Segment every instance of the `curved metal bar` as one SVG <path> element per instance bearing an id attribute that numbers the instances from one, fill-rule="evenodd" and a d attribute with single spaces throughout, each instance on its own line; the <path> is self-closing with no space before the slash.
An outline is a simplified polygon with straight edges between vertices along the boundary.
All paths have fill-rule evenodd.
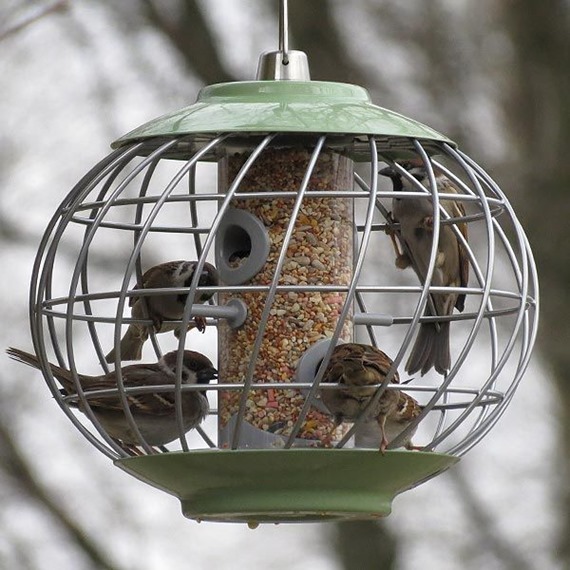
<path id="1" fill-rule="evenodd" d="M 75 362 L 73 350 L 73 307 L 76 301 L 76 291 L 79 279 L 86 263 L 90 246 L 95 236 L 99 224 L 110 208 L 114 197 L 118 196 L 128 187 L 132 180 L 143 171 L 154 161 L 155 157 L 160 155 L 176 143 L 175 139 L 164 144 L 135 166 L 111 194 L 105 207 L 98 211 L 94 225 L 89 228 L 84 238 L 74 269 L 69 290 L 69 301 L 65 323 L 66 337 L 66 346 L 71 369 L 76 385 L 77 392 L 86 408 L 85 412 L 94 424 L 96 429 L 106 438 L 110 439 L 99 423 L 86 400 L 83 402 L 83 390 L 75 371 Z M 127 423 L 141 443 L 142 448 L 148 453 L 154 453 L 153 449 L 145 441 L 135 421 L 125 394 L 120 360 L 118 353 L 115 362 L 115 374 L 120 393 L 120 398 Z M 118 304 L 121 308 L 121 315 L 117 315 L 115 330 L 115 346 L 120 340 L 122 308 L 121 302 L 125 300 L 119 296 Z M 122 450 L 123 455 L 127 454 Z"/>
<path id="2" fill-rule="evenodd" d="M 334 349 L 341 335 L 342 329 L 355 295 L 358 281 L 364 262 L 371 234 L 371 230 L 378 190 L 378 163 L 376 142 L 374 138 L 370 136 L 369 140 L 371 159 L 371 172 L 370 191 L 365 221 L 365 228 L 361 240 L 356 261 L 354 265 L 353 274 L 337 324 L 330 339 L 329 345 L 317 372 L 311 388 L 304 398 L 306 398 L 298 418 L 293 427 L 286 444 L 286 449 L 292 445 L 295 437 L 300 429 L 311 405 L 315 401 L 316 393 L 320 385 Z M 398 364 L 396 360 L 392 365 L 386 376 L 382 387 L 377 389 L 378 399 L 384 391 L 386 386 L 393 378 L 396 373 Z M 341 442 L 336 446 L 343 446 Z"/>
<path id="3" fill-rule="evenodd" d="M 206 259 L 208 253 L 214 242 L 215 236 L 224 216 L 230 205 L 238 188 L 250 167 L 269 144 L 275 138 L 275 134 L 269 134 L 259 143 L 245 162 L 236 176 L 230 187 L 222 204 L 214 220 L 210 231 L 203 246 L 203 250 L 200 256 L 194 272 L 183 315 L 181 332 L 179 339 L 178 366 L 181 367 L 182 363 L 182 353 L 184 345 L 192 307 L 192 301 L 198 288 L 198 284 Z M 179 425 L 182 429 L 181 399 L 178 398 L 176 403 L 177 407 Z M 184 450 L 187 450 L 187 441 L 181 428 L 181 443 Z M 240 425 L 238 421 L 236 428 Z"/>
<path id="4" fill-rule="evenodd" d="M 506 363 L 514 345 L 514 336 L 512 335 L 502 355 L 497 361 L 497 355 L 498 349 L 496 343 L 496 337 L 493 338 L 492 369 L 488 379 L 483 385 L 481 389 L 481 395 L 494 384 L 498 376 Z M 472 409 L 468 409 L 439 435 L 431 444 L 433 446 L 437 445 L 457 428 L 469 415 Z M 465 162 L 457 153 L 456 151 L 448 146 L 444 145 L 446 151 L 464 167 L 473 181 L 474 176 L 472 167 Z M 456 365 L 460 365 L 470 349 L 474 341 L 477 330 L 475 324 Z M 490 286 L 491 277 L 489 273 L 495 265 L 494 257 L 488 257 L 488 266 L 489 270 L 485 282 Z M 494 238 L 491 225 L 497 223 L 494 219 L 491 224 L 487 224 L 488 233 Z M 522 313 L 519 310 L 524 308 L 525 304 L 521 302 L 517 316 L 517 321 L 520 321 Z M 489 255 L 494 255 L 494 241 L 489 244 Z M 483 316 L 481 319 L 477 319 L 475 323 L 481 323 Z M 476 187 L 481 188 L 476 179 Z M 477 399 L 475 399 L 473 404 L 477 404 Z M 483 416 L 479 419 L 483 422 Z M 483 309 L 483 302 L 480 307 Z M 512 212 L 510 212 L 512 220 Z M 519 328 L 517 324 L 515 328 Z"/>
<path id="5" fill-rule="evenodd" d="M 277 292 L 332 292 L 345 293 L 349 291 L 349 286 L 339 285 L 277 285 Z M 421 291 L 421 287 L 417 286 L 356 286 L 356 293 L 393 293 L 416 294 Z M 270 285 L 247 285 L 198 287 L 196 292 L 234 292 L 238 293 L 249 292 L 268 292 Z M 130 289 L 124 292 L 125 297 L 140 296 L 151 296 L 171 294 L 188 294 L 189 288 L 159 288 L 158 289 L 146 288 L 144 290 Z M 429 293 L 445 293 L 450 292 L 465 293 L 472 296 L 480 296 L 484 295 L 484 290 L 470 287 L 440 287 L 430 286 Z M 100 300 L 117 298 L 122 292 L 117 290 L 108 292 L 90 293 L 75 296 L 75 300 Z M 497 289 L 490 289 L 490 297 L 521 300 L 520 293 Z M 70 297 L 55 297 L 42 302 L 41 307 L 51 307 L 68 303 Z M 445 316 L 422 316 L 426 321 L 433 320 L 461 320 L 464 314 L 471 315 L 476 313 L 465 313 Z M 535 303 L 533 297 L 529 295 L 525 302 L 530 305 Z M 499 309 L 497 314 L 504 314 Z"/>
<path id="6" fill-rule="evenodd" d="M 435 233 L 447 224 L 468 256 L 474 287 L 437 287 L 430 285 L 432 273 L 418 286 L 359 285 L 360 275 L 372 233 L 399 226 L 372 220 L 376 210 L 387 221 L 390 216 L 380 200 L 392 198 L 395 193 L 379 191 L 377 177 L 379 153 L 375 137 L 368 138 L 372 171 L 370 186 L 356 173 L 352 189 L 328 191 L 314 190 L 304 181 L 300 191 L 237 192 L 240 181 L 251 165 L 244 165 L 226 193 L 196 191 L 196 165 L 201 156 L 212 156 L 212 149 L 234 135 L 223 135 L 186 159 L 161 194 L 149 195 L 155 169 L 178 139 L 156 145 L 143 142 L 121 147 L 93 168 L 65 198 L 48 225 L 34 263 L 29 301 L 32 338 L 45 380 L 60 407 L 87 440 L 113 460 L 128 453 L 103 430 L 88 403 L 97 396 L 112 395 L 121 399 L 127 421 L 135 433 L 138 429 L 128 406 L 127 394 L 174 391 L 180 444 L 184 452 L 188 450 L 182 415 L 182 393 L 206 389 L 215 398 L 222 390 L 242 392 L 232 447 L 239 447 L 246 400 L 253 390 L 302 390 L 309 393 L 285 445 L 290 448 L 319 392 L 339 387 L 335 384 L 321 384 L 323 374 L 353 303 L 358 307 L 351 321 L 377 347 L 376 327 L 408 327 L 389 378 L 375 387 L 374 402 L 387 390 L 402 390 L 418 396 L 424 412 L 389 445 L 394 448 L 421 422 L 430 438 L 426 448 L 463 456 L 491 430 L 507 408 L 529 363 L 537 332 L 539 295 L 536 265 L 524 232 L 501 188 L 470 158 L 445 143 L 422 143 L 410 139 L 408 148 L 423 160 L 431 182 L 427 189 L 402 169 L 401 175 L 409 181 L 415 191 L 399 193 L 402 199 L 429 199 L 433 208 Z M 284 268 L 279 264 L 270 285 L 198 287 L 199 270 L 190 287 L 146 290 L 128 288 L 133 274 L 141 278 L 143 243 L 149 234 L 178 234 L 192 237 L 200 269 L 204 266 L 222 217 L 232 199 L 291 199 L 295 209 L 304 201 L 322 197 L 369 200 L 364 223 L 354 224 L 360 243 L 350 285 L 277 285 Z M 187 325 L 193 316 L 207 316 L 210 324 L 235 316 L 233 308 L 192 303 L 197 293 L 264 292 L 266 307 L 271 307 L 280 292 L 339 292 L 347 295 L 328 350 L 313 382 L 252 382 L 256 358 L 252 357 L 246 379 L 226 378 L 226 382 L 205 386 L 182 384 L 181 367 Z M 104 391 L 85 390 L 80 385 L 75 356 L 78 323 L 84 323 L 104 371 L 110 370 L 103 358 L 98 324 L 115 324 L 115 344 L 120 338 L 121 325 L 151 324 L 150 319 L 122 317 L 127 299 L 135 296 L 178 294 L 188 296 L 182 320 L 170 322 L 182 325 L 175 386 L 124 387 L 119 366 L 117 387 Z M 415 332 L 423 322 L 470 322 L 462 328 L 462 346 L 450 372 L 434 385 L 391 383 Z M 99 228 L 133 232 L 135 244 L 119 291 L 89 292 L 95 274 L 90 272 L 91 242 Z M 53 296 L 59 269 L 58 254 L 67 227 L 84 227 L 84 235 L 67 296 Z M 459 373 L 481 332 L 488 329 L 488 356 L 477 387 L 461 386 L 464 380 Z M 433 294 L 465 294 L 472 302 L 469 311 L 445 316 L 427 314 Z M 415 308 L 402 315 L 368 312 L 377 305 L 370 297 L 392 294 L 415 296 Z M 78 393 L 63 397 L 48 364 L 46 342 L 50 341 L 59 365 L 70 370 Z M 189 204 L 189 225 L 155 224 L 160 209 L 169 203 Z M 478 262 L 474 241 L 466 241 L 456 224 L 471 224 L 484 221 L 484 262 Z M 220 206 L 212 226 L 201 226 L 198 205 L 207 202 Z M 122 206 L 136 208 L 133 223 L 108 220 L 111 209 Z M 435 184 L 435 172 L 442 172 L 458 187 L 459 195 L 439 192 Z M 472 205 L 465 216 L 451 216 L 444 208 L 446 199 Z M 502 260 L 512 276 L 506 284 L 492 283 L 497 262 Z M 112 316 L 98 315 L 96 301 L 117 300 L 117 313 Z M 138 195 L 132 198 L 121 195 L 142 172 L 145 178 L 138 182 Z M 284 256 L 296 217 L 290 219 L 279 254 Z M 156 450 L 139 436 L 141 452 L 147 454 L 168 451 L 166 447 Z M 258 154 L 278 135 L 271 134 L 256 140 Z M 78 404 L 94 427 L 86 425 L 69 404 Z M 201 425 L 196 431 L 210 448 L 217 447 Z M 183 177 L 188 175 L 188 194 L 175 193 Z M 450 168 L 427 154 L 444 154 L 453 163 Z M 261 325 L 255 342 L 261 346 L 268 318 Z M 150 335 L 157 356 L 162 352 L 159 341 L 152 331 Z M 338 444 L 340 448 L 348 441 L 360 417 Z M 433 267 L 438 243 L 434 234 L 430 262 Z M 391 158 L 382 156 L 382 161 L 401 169 Z M 500 318 L 508 316 L 508 328 L 501 327 Z M 60 336 L 65 331 L 65 352 Z M 143 216 L 145 206 L 149 206 L 150 214 Z M 434 421 L 423 422 L 428 414 Z"/>
<path id="7" fill-rule="evenodd" d="M 452 226 L 455 235 L 459 242 L 468 254 L 471 266 L 479 283 L 484 286 L 483 293 L 476 316 L 473 320 L 473 325 L 466 341 L 450 372 L 446 375 L 438 391 L 427 404 L 425 409 L 429 411 L 436 403 L 455 377 L 475 341 L 476 336 L 482 324 L 486 307 L 492 308 L 490 296 L 490 289 L 494 264 L 494 236 L 492 225 L 494 221 L 490 215 L 490 210 L 484 192 L 472 170 L 467 165 L 460 163 L 474 187 L 479 197 L 481 206 L 485 214 L 487 237 L 487 265 L 486 274 L 482 275 L 476 259 L 469 245 L 457 227 Z M 495 367 L 497 349 L 497 334 L 496 327 L 493 317 L 489 321 L 491 339 L 492 371 Z M 448 431 L 444 430 L 426 447 L 432 450 L 434 445 L 445 437 Z M 421 420 L 421 417 L 412 422 L 408 428 L 409 434 Z M 459 188 L 471 193 L 473 191 L 459 180 Z M 399 437 L 394 440 L 393 444 L 397 445 L 406 434 L 402 433 Z M 458 427 L 467 417 L 467 414 L 455 422 Z M 450 150 L 445 145 L 444 150 Z M 443 210 L 443 216 L 448 214 Z M 454 184 L 458 179 L 454 178 Z"/>
<path id="8" fill-rule="evenodd" d="M 479 441 L 499 419 L 519 384 L 523 374 L 528 365 L 532 348 L 536 339 L 537 329 L 536 315 L 538 314 L 538 283 L 536 267 L 527 239 L 511 207 L 507 204 L 507 208 L 517 236 L 522 259 L 522 271 L 518 270 L 515 255 L 501 228 L 497 230 L 501 235 L 521 291 L 521 300 L 526 300 L 521 305 L 521 311 L 506 347 L 503 356 L 501 369 L 505 366 L 516 341 L 517 331 L 522 328 L 523 334 L 522 347 L 527 349 L 521 356 L 517 370 L 505 397 L 506 405 L 493 416 L 486 419 L 478 431 L 474 431 L 460 444 L 454 447 L 453 451 L 458 454 L 464 453 Z M 461 158 L 481 171 L 481 176 L 498 195 L 502 197 L 502 192 L 490 177 L 473 161 L 461 153 L 458 153 Z M 526 306 L 535 306 L 535 319 L 534 326 L 529 326 L 529 318 Z M 525 303 L 528 298 L 529 282 L 532 286 L 535 298 L 531 304 Z"/>
<path id="9" fill-rule="evenodd" d="M 127 263 L 116 310 L 116 322 L 114 334 L 114 346 L 118 346 L 120 342 L 124 308 L 128 286 L 133 271 L 140 262 L 140 253 L 149 230 L 167 199 L 193 166 L 213 148 L 219 145 L 229 135 L 220 135 L 209 142 L 187 160 L 170 181 L 162 193 L 159 199 L 149 213 L 137 238 L 132 252 Z M 128 406 L 122 378 L 119 350 L 115 356 L 115 369 L 117 373 L 117 380 L 121 390 L 120 398 L 124 408 L 127 421 L 147 453 L 154 453 L 152 447 L 144 440 Z M 180 387 L 182 383 L 182 368 L 183 353 L 180 349 L 176 366 L 175 397 L 177 420 L 182 437 L 184 437 L 183 417 L 180 396 Z M 113 197 L 120 195 L 117 191 Z M 201 272 L 201 268 L 197 268 L 197 272 Z M 113 202 L 112 197 L 108 202 Z M 179 142 L 175 138 L 173 142 Z M 102 213 L 106 212 L 104 207 Z"/>
<path id="10" fill-rule="evenodd" d="M 259 330 L 253 346 L 244 384 L 244 390 L 241 395 L 236 420 L 236 425 L 232 439 L 231 447 L 236 450 L 239 446 L 239 440 L 241 433 L 241 426 L 245 415 L 248 393 L 252 386 L 254 373 L 270 313 L 276 294 L 278 284 L 287 255 L 287 251 L 302 204 L 309 181 L 327 136 L 320 136 L 314 148 L 298 192 L 284 236 L 279 256 L 276 262 L 275 272 L 266 297 L 259 323 Z"/>
<path id="11" fill-rule="evenodd" d="M 333 198 L 368 198 L 366 190 L 367 185 L 359 174 L 354 173 L 355 181 L 363 190 L 306 190 L 305 199 Z M 290 199 L 294 200 L 297 193 L 293 191 L 275 190 L 268 187 L 267 191 L 237 192 L 233 198 L 243 200 L 256 200 L 266 198 L 269 193 L 272 198 Z M 211 192 L 212 193 L 188 194 L 175 194 L 169 196 L 167 203 L 193 203 L 207 201 L 223 201 L 227 194 Z M 117 199 L 111 207 L 120 207 L 136 205 L 155 204 L 160 199 L 160 195 L 152 195 Z M 85 202 L 74 209 L 75 212 L 89 211 L 101 208 L 107 204 L 105 200 L 98 199 L 90 202 Z M 439 195 L 444 199 L 454 199 L 461 202 L 479 202 L 479 198 L 471 194 L 464 194 L 456 195 L 443 193 Z M 497 198 L 486 197 L 487 202 L 496 206 L 491 209 L 492 217 L 497 217 L 503 210 L 504 201 Z M 451 224 L 460 221 L 477 221 L 485 218 L 480 215 L 471 214 L 464 216 L 458 216 L 445 223 Z M 423 196 L 426 192 L 406 191 L 399 191 L 399 196 L 406 198 L 414 198 L 419 195 Z M 379 191 L 377 197 L 388 199 L 393 198 L 394 191 Z M 77 215 L 73 220 L 88 220 Z M 442 165 L 441 170 L 449 172 Z M 457 186 L 464 186 L 463 181 Z M 455 179 L 454 174 L 449 177 Z"/>
<path id="12" fill-rule="evenodd" d="M 92 421 L 107 444 L 107 447 L 81 423 L 73 411 L 63 404 L 58 386 L 51 372 L 43 338 L 43 330 L 42 313 L 35 308 L 41 306 L 42 296 L 51 297 L 51 285 L 54 263 L 60 240 L 73 212 L 74 205 L 78 203 L 111 172 L 117 172 L 136 155 L 142 143 L 118 149 L 100 162 L 83 177 L 66 197 L 52 218 L 42 239 L 34 264 L 30 292 L 30 321 L 33 345 L 48 386 L 60 407 L 84 437 L 98 449 L 111 458 L 115 458 L 123 454 L 122 449 L 103 431 L 89 408 L 85 412 L 88 418 Z M 67 368 L 66 362 L 59 347 L 57 331 L 52 320 L 48 316 L 47 321 L 48 331 L 57 360 L 61 367 Z M 78 386 L 79 382 L 74 363 L 70 362 L 70 367 L 74 384 Z"/>

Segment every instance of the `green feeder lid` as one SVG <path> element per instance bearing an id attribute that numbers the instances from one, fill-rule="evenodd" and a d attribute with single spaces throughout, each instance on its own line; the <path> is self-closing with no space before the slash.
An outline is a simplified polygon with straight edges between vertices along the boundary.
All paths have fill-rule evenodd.
<path id="1" fill-rule="evenodd" d="M 138 479 L 180 498 L 184 516 L 201 521 L 247 522 L 251 527 L 263 522 L 321 522 L 329 520 L 358 520 L 379 518 L 390 514 L 392 502 L 396 495 L 419 484 L 445 470 L 460 459 L 454 456 L 432 452 L 388 451 L 384 456 L 375 450 L 349 449 L 290 449 L 286 450 L 204 450 L 188 452 L 176 452 L 119 459 L 114 463 Z"/>
<path id="2" fill-rule="evenodd" d="M 303 134 L 326 133 L 345 135 L 374 135 L 382 137 L 410 138 L 454 144 L 448 138 L 431 128 L 404 116 L 373 104 L 368 93 L 364 88 L 350 84 L 314 81 L 263 80 L 257 81 L 224 83 L 207 86 L 201 90 L 196 103 L 148 122 L 120 138 L 112 144 L 113 148 L 135 141 L 156 137 L 174 137 L 191 134 L 209 134 L 211 138 L 220 133 L 234 132 L 243 134 L 278 132 Z"/>

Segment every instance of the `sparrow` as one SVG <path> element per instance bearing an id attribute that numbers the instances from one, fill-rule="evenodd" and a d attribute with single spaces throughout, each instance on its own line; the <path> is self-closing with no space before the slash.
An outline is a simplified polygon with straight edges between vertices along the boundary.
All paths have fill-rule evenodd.
<path id="1" fill-rule="evenodd" d="M 127 365 L 121 369 L 123 386 L 127 389 L 147 386 L 164 387 L 169 389 L 139 394 L 126 393 L 128 406 L 143 437 L 150 446 L 159 446 L 170 442 L 180 436 L 176 413 L 175 392 L 177 351 L 172 351 L 162 356 L 156 363 Z M 118 394 L 94 396 L 88 399 L 90 408 L 107 434 L 128 449 L 140 445 L 140 440 L 127 421 L 124 408 Z M 183 355 L 182 384 L 207 384 L 213 379 L 217 379 L 217 371 L 206 356 L 197 352 L 185 350 Z M 209 412 L 209 406 L 205 391 L 182 391 L 181 396 L 182 402 L 183 424 L 185 432 L 199 425 Z M 117 388 L 117 379 L 115 371 L 100 376 L 78 375 L 81 386 L 86 393 L 90 391 Z M 63 387 L 62 394 L 66 396 L 77 394 L 71 371 L 50 363 L 51 372 Z M 6 352 L 12 359 L 41 370 L 40 362 L 35 355 L 16 348 L 9 348 Z M 85 414 L 85 404 L 80 400 L 69 405 L 77 407 Z"/>
<path id="2" fill-rule="evenodd" d="M 155 333 L 173 332 L 178 339 L 181 332 L 180 325 L 163 323 L 165 321 L 178 320 L 182 319 L 187 298 L 187 293 L 173 294 L 143 296 L 131 296 L 129 302 L 132 319 L 152 319 L 152 327 Z M 172 261 L 153 266 L 142 275 L 142 288 L 152 289 L 161 288 L 173 288 L 190 287 L 197 261 Z M 142 356 L 142 348 L 149 335 L 149 325 L 132 323 L 129 327 L 120 342 L 120 357 L 121 361 L 130 360 L 140 360 Z M 219 276 L 215 266 L 205 262 L 198 284 L 200 286 L 217 286 L 219 282 Z M 190 324 L 188 329 L 196 327 L 200 332 L 204 332 L 206 326 L 204 317 L 194 317 L 194 324 Z M 203 303 L 212 298 L 212 293 L 201 293 L 198 298 L 198 302 Z M 105 361 L 112 364 L 115 360 L 115 348 L 105 356 Z M 139 289 L 138 283 L 133 289 Z"/>
<path id="3" fill-rule="evenodd" d="M 411 422 L 421 414 L 422 408 L 414 398 L 405 393 L 400 391 L 396 408 L 386 417 L 384 431 L 389 444 L 403 431 L 411 424 Z M 381 437 L 381 433 L 377 422 L 369 421 L 358 424 L 355 431 L 355 447 L 362 448 L 377 447 Z M 397 447 L 403 447 L 409 450 L 421 449 L 421 447 L 413 446 L 412 439 L 417 429 L 417 425 L 410 433 L 406 434 L 405 438 L 399 443 Z"/>
<path id="4" fill-rule="evenodd" d="M 401 251 L 392 233 L 392 240 L 396 254 L 396 266 L 402 269 L 412 266 L 423 285 L 426 278 L 433 240 L 433 207 L 429 196 L 413 198 L 400 198 L 396 195 L 393 199 L 392 218 L 400 227 L 398 237 L 404 246 Z M 433 367 L 443 376 L 451 367 L 449 340 L 450 330 L 450 321 L 422 323 L 405 368 L 409 375 L 421 371 L 422 376 Z M 453 287 L 466 287 L 468 283 L 469 265 L 467 253 L 449 224 L 441 224 L 435 266 L 430 285 L 434 286 Z M 465 303 L 465 294 L 449 293 L 431 294 L 432 304 L 426 309 L 426 316 L 450 316 L 455 308 L 462 313 Z M 402 176 L 392 168 L 383 168 L 379 173 L 390 178 L 395 192 L 417 190 L 409 180 Z M 441 200 L 440 204 L 452 218 L 465 216 L 465 210 L 462 203 L 454 200 Z M 457 187 L 442 173 L 436 173 L 435 177 L 439 193 L 459 194 Z M 426 188 L 430 189 L 428 175 L 424 166 L 407 165 L 409 173 L 417 179 Z M 457 221 L 456 226 L 467 241 L 467 223 Z"/>
<path id="5" fill-rule="evenodd" d="M 385 378 L 392 364 L 392 360 L 381 350 L 369 345 L 353 343 L 339 344 L 334 349 L 322 379 L 322 383 L 338 383 L 344 387 L 336 389 L 325 389 L 321 391 L 321 399 L 333 416 L 335 425 L 333 431 L 345 420 L 353 421 L 358 418 Z M 379 450 L 383 455 L 389 442 L 386 430 L 386 422 L 388 417 L 396 412 L 399 400 L 399 390 L 386 389 L 373 408 L 368 412 L 368 416 L 365 421 L 373 421 L 378 425 L 380 432 L 380 439 Z M 392 382 L 399 383 L 399 375 L 395 372 Z"/>

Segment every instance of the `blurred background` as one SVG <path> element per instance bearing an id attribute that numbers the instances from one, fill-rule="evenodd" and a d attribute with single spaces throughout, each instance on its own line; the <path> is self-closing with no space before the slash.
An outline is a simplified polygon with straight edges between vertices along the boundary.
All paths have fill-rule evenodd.
<path id="1" fill-rule="evenodd" d="M 449 472 L 395 499 L 393 514 L 383 522 L 310 525 L 263 525 L 252 531 L 244 525 L 198 523 L 182 518 L 178 501 L 126 475 L 86 442 L 54 404 L 40 376 L 0 355 L 0 568 L 25 570 L 253 568 L 334 570 L 497 569 L 570 569 L 570 296 L 565 292 L 570 283 L 570 199 L 570 163 L 565 150 L 570 147 L 570 2 L 566 0 L 428 0 L 309 0 L 290 0 L 291 48 L 307 51 L 313 79 L 355 83 L 368 88 L 374 102 L 427 124 L 452 138 L 493 176 L 511 200 L 527 232 L 537 259 L 542 295 L 541 331 L 533 362 L 507 413 L 486 439 Z M 150 119 L 194 102 L 199 89 L 206 84 L 254 78 L 259 52 L 277 49 L 277 0 L 81 0 L 55 1 L 0 0 L 0 268 L 0 346 L 31 347 L 27 311 L 29 278 L 38 244 L 52 213 L 76 182 L 109 151 L 110 142 Z M 100 261 L 101 271 L 116 272 L 111 253 Z"/>

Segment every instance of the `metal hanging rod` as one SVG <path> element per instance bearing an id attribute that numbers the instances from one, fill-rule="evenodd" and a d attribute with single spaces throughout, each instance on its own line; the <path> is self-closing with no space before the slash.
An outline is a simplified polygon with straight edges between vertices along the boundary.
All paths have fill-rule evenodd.
<path id="1" fill-rule="evenodd" d="M 282 52 L 282 65 L 289 65 L 289 55 L 288 26 L 288 0 L 280 0 L 279 15 L 279 51 Z"/>
<path id="2" fill-rule="evenodd" d="M 289 31 L 288 8 L 288 0 L 279 0 L 279 45 L 277 51 L 272 51 L 261 54 L 258 65 L 256 76 L 257 80 L 283 80 L 310 81 L 310 76 L 308 62 L 306 54 L 300 51 L 289 49 Z"/>

